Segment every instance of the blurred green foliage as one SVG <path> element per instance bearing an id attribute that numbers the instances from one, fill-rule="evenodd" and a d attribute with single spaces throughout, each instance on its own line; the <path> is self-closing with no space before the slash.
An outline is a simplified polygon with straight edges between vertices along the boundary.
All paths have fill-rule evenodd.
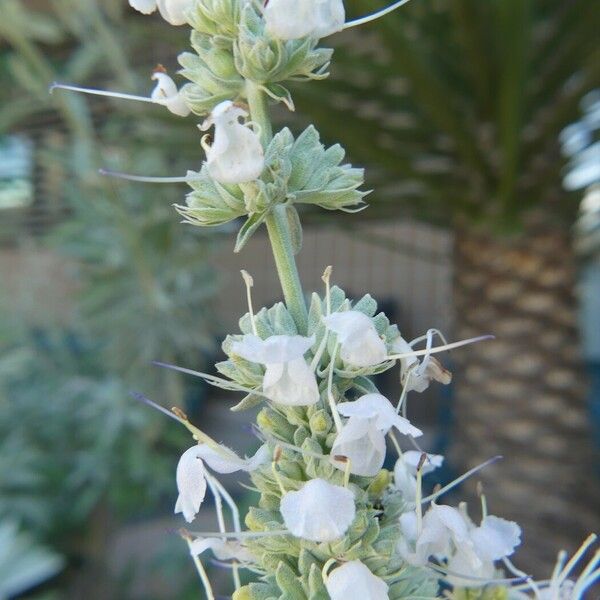
<path id="1" fill-rule="evenodd" d="M 315 118 L 325 136 L 339 138 L 354 160 L 367 162 L 370 185 L 377 190 L 369 200 L 373 207 L 364 215 L 391 214 L 401 210 L 447 223 L 459 215 L 500 229 L 517 225 L 522 212 L 540 204 L 572 216 L 577 204 L 561 191 L 561 157 L 558 139 L 559 131 L 577 116 L 579 99 L 598 83 L 600 74 L 600 49 L 597 43 L 598 16 L 595 7 L 585 0 L 432 0 L 425 2 L 413 2 L 375 23 L 333 38 L 336 48 L 329 80 L 295 90 L 297 109 Z M 357 15 L 374 11 L 373 0 L 347 0 L 348 12 Z"/>
<path id="2" fill-rule="evenodd" d="M 67 558 L 67 566 L 57 584 L 69 598 L 73 593 L 73 583 L 83 575 L 107 577 L 106 554 L 111 531 L 124 518 L 151 517 L 159 502 L 172 495 L 175 448 L 183 443 L 183 434 L 129 398 L 129 391 L 138 389 L 164 404 L 199 403 L 203 389 L 182 388 L 182 379 L 151 366 L 152 359 L 201 366 L 214 349 L 215 321 L 210 302 L 217 288 L 216 275 L 206 262 L 215 248 L 215 238 L 182 226 L 171 205 L 182 200 L 183 186 L 154 187 L 117 181 L 98 175 L 98 167 L 149 174 L 183 174 L 200 163 L 200 144 L 189 135 L 190 123 L 171 116 L 163 107 L 91 100 L 72 94 L 48 93 L 48 85 L 55 80 L 144 94 L 150 90 L 151 55 L 146 48 L 153 37 L 167 64 L 175 49 L 185 43 L 178 32 L 161 21 L 137 16 L 120 0 L 56 0 L 40 3 L 5 0 L 0 21 L 0 132 L 44 132 L 35 151 L 36 174 L 52 173 L 68 212 L 66 220 L 32 245 L 36 253 L 58 255 L 66 277 L 53 284 L 51 273 L 23 273 L 19 290 L 2 288 L 0 301 L 0 521 L 8 515 L 23 526 L 32 539 L 42 541 Z M 54 284 L 69 287 L 62 291 L 68 306 L 60 317 L 48 313 L 44 296 Z M 14 236 L 16 246 L 32 246 L 24 231 Z"/>

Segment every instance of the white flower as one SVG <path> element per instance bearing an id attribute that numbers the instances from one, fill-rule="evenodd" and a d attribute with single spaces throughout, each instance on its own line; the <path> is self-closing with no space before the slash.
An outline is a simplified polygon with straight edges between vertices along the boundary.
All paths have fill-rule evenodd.
<path id="1" fill-rule="evenodd" d="M 387 398 L 380 394 L 376 393 L 371 393 L 362 396 L 353 402 L 346 402 L 338 404 L 337 408 L 340 414 L 347 417 L 359 417 L 365 419 L 374 419 L 375 426 L 385 434 L 394 426 L 402 434 L 417 437 L 422 435 L 422 431 L 413 425 L 405 418 L 397 414 L 395 409 Z"/>
<path id="2" fill-rule="evenodd" d="M 331 571 L 326 580 L 326 588 L 331 600 L 347 600 L 351 598 L 363 600 L 389 600 L 388 585 L 380 578 L 376 576 L 359 560 L 355 560 L 346 563 L 339 567 Z"/>
<path id="3" fill-rule="evenodd" d="M 176 481 L 179 494 L 175 507 L 175 513 L 182 513 L 187 522 L 192 522 L 198 512 L 206 494 L 206 475 L 204 461 L 214 470 L 220 473 L 232 473 L 240 470 L 252 471 L 269 459 L 267 446 L 262 446 L 251 459 L 242 459 L 231 450 L 221 445 L 218 450 L 205 444 L 198 444 L 185 451 L 178 462 L 176 473 Z"/>
<path id="4" fill-rule="evenodd" d="M 479 587 L 486 584 L 480 580 L 493 578 L 495 573 L 494 562 L 513 554 L 516 547 L 520 544 L 521 528 L 514 522 L 490 515 L 484 518 L 478 528 L 467 519 L 470 540 L 473 545 L 473 552 L 464 552 L 462 546 L 457 546 L 454 553 L 448 560 L 448 569 L 452 572 L 447 579 L 455 586 L 466 587 Z M 462 578 L 458 575 L 465 575 L 470 576 Z"/>
<path id="5" fill-rule="evenodd" d="M 397 490 L 401 492 L 405 501 L 410 502 L 414 502 L 416 498 L 416 490 L 417 484 L 416 475 L 418 466 L 421 459 L 422 453 L 412 450 L 404 452 L 395 464 L 394 473 L 394 484 Z M 425 475 L 440 467 L 444 460 L 443 456 L 439 455 L 428 454 L 421 469 L 422 475 Z"/>
<path id="6" fill-rule="evenodd" d="M 177 486 L 179 493 L 175 506 L 175 513 L 182 513 L 187 522 L 192 522 L 197 514 L 204 499 L 206 493 L 205 466 L 199 454 L 199 446 L 194 446 L 186 451 L 181 457 L 177 466 L 176 477 Z"/>
<path id="7" fill-rule="evenodd" d="M 441 560 L 447 558 L 452 555 L 454 546 L 461 547 L 478 567 L 480 562 L 474 554 L 473 549 L 473 544 L 469 537 L 469 529 L 468 524 L 462 513 L 457 509 L 447 506 L 432 504 L 423 519 L 421 531 L 417 532 L 417 517 L 414 511 L 404 513 L 400 518 L 400 523 L 403 536 L 400 541 L 398 549 L 407 562 L 416 566 L 424 566 L 432 555 Z"/>
<path id="8" fill-rule="evenodd" d="M 214 125 L 215 129 L 213 145 L 208 146 L 203 139 L 203 146 L 207 155 L 206 163 L 211 176 L 220 183 L 235 184 L 256 180 L 262 172 L 264 167 L 264 151 L 258 135 L 251 127 L 249 123 L 241 124 L 238 119 L 249 116 L 245 110 L 229 101 L 224 101 L 215 107 L 210 115 L 200 126 L 201 131 L 205 131 Z"/>
<path id="9" fill-rule="evenodd" d="M 197 556 L 210 549 L 218 560 L 224 561 L 234 559 L 243 562 L 250 562 L 254 560 L 252 555 L 239 541 L 231 540 L 226 540 L 219 538 L 197 538 L 192 541 L 190 545 L 190 550 L 193 555 Z"/>
<path id="10" fill-rule="evenodd" d="M 292 406 L 299 406 L 312 405 L 319 401 L 320 396 L 315 374 L 305 360 L 304 355 L 314 343 L 314 337 L 275 335 L 263 340 L 254 335 L 245 335 L 242 341 L 233 343 L 232 351 L 236 354 L 249 361 L 266 365 L 262 388 L 266 397 L 277 403 Z"/>
<path id="11" fill-rule="evenodd" d="M 385 361 L 387 357 L 387 350 L 384 341 L 379 337 L 371 319 L 360 311 L 347 311 L 334 313 L 324 318 L 326 326 L 336 334 L 338 341 L 341 345 L 341 357 L 344 362 L 353 367 L 367 367 L 377 365 Z"/>
<path id="12" fill-rule="evenodd" d="M 264 11 L 264 15 L 267 30 L 275 37 L 284 40 L 296 39 L 308 36 L 316 38 L 322 38 L 342 30 L 345 23 L 345 13 L 343 0 L 270 0 Z"/>
<path id="13" fill-rule="evenodd" d="M 287 492 L 281 499 L 280 510 L 287 528 L 294 536 L 317 542 L 328 542 L 338 539 L 344 535 L 355 518 L 355 510 L 354 497 L 351 491 L 341 486 L 333 485 L 322 479 L 313 479 L 304 484 L 300 490 Z"/>
<path id="14" fill-rule="evenodd" d="M 194 0 L 129 0 L 130 6 L 142 13 L 147 15 L 155 12 L 157 8 L 163 18 L 172 25 L 176 26 L 183 25 L 187 23 L 185 16 L 186 12 L 194 5 Z"/>
<path id="15" fill-rule="evenodd" d="M 420 393 L 426 390 L 433 379 L 445 385 L 450 383 L 452 379 L 452 374 L 442 366 L 440 362 L 433 356 L 427 354 L 421 361 L 416 357 L 407 357 L 400 359 L 401 383 L 406 386 L 406 391 L 415 391 Z M 392 352 L 399 354 L 403 354 L 415 351 L 413 347 L 400 336 L 392 343 Z"/>
<path id="16" fill-rule="evenodd" d="M 179 116 L 185 117 L 189 115 L 191 111 L 182 98 L 173 79 L 165 73 L 157 70 L 152 77 L 157 83 L 151 95 L 151 99 L 156 103 L 166 106 L 169 111 Z"/>
<path id="17" fill-rule="evenodd" d="M 350 417 L 337 436 L 333 444 L 331 451 L 334 466 L 342 470 L 347 469 L 347 463 L 340 460 L 335 460 L 335 456 L 345 456 L 350 462 L 350 472 L 356 475 L 365 476 L 375 476 L 381 469 L 385 460 L 386 446 L 384 433 L 377 427 L 375 419 L 365 419 L 358 417 Z"/>

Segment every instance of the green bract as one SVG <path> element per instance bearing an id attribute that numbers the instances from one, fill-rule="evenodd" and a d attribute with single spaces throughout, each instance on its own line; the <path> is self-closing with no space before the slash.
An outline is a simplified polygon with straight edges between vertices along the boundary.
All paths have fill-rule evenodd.
<path id="1" fill-rule="evenodd" d="M 231 51 L 215 44 L 210 37 L 194 31 L 191 36 L 191 43 L 197 54 L 186 52 L 179 55 L 178 60 L 183 69 L 179 72 L 192 82 L 184 86 L 181 91 L 186 103 L 195 114 L 202 115 L 209 113 L 216 105 L 225 100 L 241 98 L 244 82 L 236 70 Z"/>
<path id="2" fill-rule="evenodd" d="M 266 31 L 264 21 L 252 3 L 247 3 L 242 12 L 238 36 L 234 44 L 235 63 L 240 74 L 248 80 L 265 85 L 269 90 L 269 85 L 290 80 L 324 79 L 328 76 L 327 70 L 333 53 L 331 49 L 317 48 L 318 40 L 313 38 L 285 41 L 275 39 Z M 275 91 L 269 95 L 279 95 Z"/>
<path id="3" fill-rule="evenodd" d="M 337 144 L 327 149 L 321 144 L 318 131 L 310 125 L 296 140 L 289 129 L 285 128 L 274 136 L 265 153 L 265 168 L 259 180 L 247 184 L 233 185 L 223 185 L 213 180 L 204 166 L 199 173 L 190 173 L 195 179 L 188 182 L 194 190 L 186 197 L 187 206 L 176 207 L 189 223 L 201 226 L 216 226 L 242 216 L 249 217 L 237 236 L 236 251 L 240 250 L 251 236 L 267 217 L 271 208 L 278 204 L 287 204 L 288 220 L 297 251 L 301 245 L 301 230 L 294 204 L 313 204 L 329 210 L 353 211 L 360 208 L 367 193 L 358 189 L 363 184 L 364 170 L 341 164 L 345 154 L 344 150 Z"/>

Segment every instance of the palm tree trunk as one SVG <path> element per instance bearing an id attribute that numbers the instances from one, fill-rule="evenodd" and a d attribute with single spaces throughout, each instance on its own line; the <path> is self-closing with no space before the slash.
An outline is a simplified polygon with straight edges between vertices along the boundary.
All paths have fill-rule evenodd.
<path id="1" fill-rule="evenodd" d="M 509 238 L 501 238 L 463 226 L 456 228 L 454 285 L 457 337 L 462 338 L 490 332 L 496 335 L 496 340 L 467 348 L 457 356 L 455 441 L 452 456 L 460 467 L 470 467 L 496 454 L 504 455 L 504 460 L 481 475 L 491 513 L 518 521 L 524 528 L 523 546 L 519 556 L 520 564 L 536 576 L 547 576 L 559 549 L 574 550 L 587 534 L 599 528 L 600 493 L 593 467 L 594 453 L 585 398 L 586 388 L 577 340 L 574 260 L 569 232 L 552 225 L 544 216 L 537 214 L 528 218 L 520 235 Z M 474 499 L 474 482 L 470 482 L 469 496 Z"/>

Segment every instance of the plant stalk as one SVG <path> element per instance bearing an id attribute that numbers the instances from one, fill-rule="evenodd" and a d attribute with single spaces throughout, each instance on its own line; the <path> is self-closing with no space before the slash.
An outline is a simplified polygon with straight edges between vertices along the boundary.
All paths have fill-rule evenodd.
<path id="1" fill-rule="evenodd" d="M 307 334 L 308 318 L 307 309 L 292 246 L 289 226 L 284 205 L 278 205 L 273 207 L 265 221 L 279 278 L 286 305 L 295 322 L 300 334 Z M 263 147 L 267 147 L 272 138 L 272 128 L 268 112 L 266 96 L 254 82 L 246 81 L 246 90 L 251 119 L 260 126 L 260 136 Z"/>

